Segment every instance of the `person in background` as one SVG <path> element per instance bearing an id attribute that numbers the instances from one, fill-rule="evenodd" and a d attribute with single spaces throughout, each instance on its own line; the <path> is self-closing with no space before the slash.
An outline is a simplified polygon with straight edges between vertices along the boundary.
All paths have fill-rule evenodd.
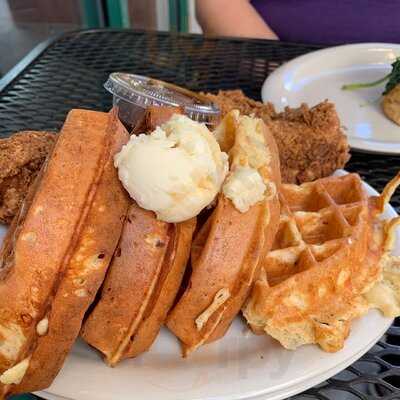
<path id="1" fill-rule="evenodd" d="M 249 38 L 279 39 L 284 41 L 323 44 L 331 44 L 365 42 L 383 42 L 400 43 L 400 0 L 251 0 L 196 0 L 196 15 L 205 35 L 245 37 Z"/>

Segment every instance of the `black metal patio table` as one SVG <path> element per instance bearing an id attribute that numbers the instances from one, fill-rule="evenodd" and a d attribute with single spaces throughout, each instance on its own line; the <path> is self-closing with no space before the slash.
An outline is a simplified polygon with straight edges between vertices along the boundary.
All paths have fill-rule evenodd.
<path id="1" fill-rule="evenodd" d="M 100 110 L 109 110 L 112 99 L 101 86 L 110 72 L 123 71 L 150 76 L 181 85 L 196 91 L 216 91 L 220 89 L 242 89 L 247 95 L 259 101 L 261 86 L 267 75 L 283 63 L 295 57 L 320 48 L 315 46 L 272 41 L 208 38 L 198 35 L 184 35 L 126 30 L 88 30 L 65 34 L 40 45 L 35 49 L 0 81 L 0 137 L 5 137 L 19 130 L 59 130 L 70 108 L 84 108 Z M 398 318 L 378 343 L 358 361 L 341 373 L 305 393 L 293 397 L 293 399 L 307 399 L 342 400 L 400 399 L 400 320 Z M 354 152 L 346 170 L 357 172 L 377 190 L 381 190 L 386 182 L 400 170 L 400 157 Z M 392 205 L 400 212 L 400 195 L 393 196 Z"/>

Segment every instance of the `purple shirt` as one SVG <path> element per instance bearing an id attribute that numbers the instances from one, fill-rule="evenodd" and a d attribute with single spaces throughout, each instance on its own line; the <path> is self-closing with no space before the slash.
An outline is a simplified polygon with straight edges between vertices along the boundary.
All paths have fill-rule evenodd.
<path id="1" fill-rule="evenodd" d="M 400 43 L 400 0 L 252 0 L 251 3 L 274 32 L 284 41 L 324 44 L 330 44 L 364 42 L 381 42 Z"/>

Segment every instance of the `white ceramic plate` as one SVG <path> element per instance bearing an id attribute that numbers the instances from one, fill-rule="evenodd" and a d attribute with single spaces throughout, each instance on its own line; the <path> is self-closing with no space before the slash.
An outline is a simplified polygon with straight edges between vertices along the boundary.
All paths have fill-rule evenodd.
<path id="1" fill-rule="evenodd" d="M 400 127 L 385 117 L 380 105 L 381 96 L 386 83 L 373 88 L 345 91 L 341 89 L 343 84 L 374 81 L 381 78 L 391 71 L 391 64 L 400 54 L 400 45 L 376 43 L 366 43 L 334 47 L 313 52 L 297 58 L 285 64 L 273 72 L 264 83 L 261 94 L 264 102 L 271 101 L 279 111 L 286 106 L 297 107 L 302 103 L 314 105 L 326 99 L 332 101 L 335 105 L 351 147 L 359 150 L 390 154 L 400 154 Z"/>
<path id="2" fill-rule="evenodd" d="M 303 391 L 325 380 L 348 366 L 371 348 L 391 325 L 392 320 L 384 317 L 378 312 L 371 312 L 353 324 L 351 332 L 342 351 L 329 355 L 313 345 L 305 346 L 295 351 L 287 351 L 271 338 L 251 334 L 239 318 L 235 320 L 227 335 L 220 341 L 203 347 L 187 359 L 181 359 L 178 341 L 164 328 L 150 351 L 134 360 L 128 360 L 113 368 L 106 367 L 98 353 L 78 339 L 62 370 L 50 388 L 37 394 L 50 400 L 62 399 L 91 400 L 124 400 L 135 397 L 151 400 L 230 400 L 241 399 L 264 400 L 279 400 Z M 392 207 L 388 206 L 382 218 L 390 218 L 396 215 Z M 400 237 L 398 232 L 394 253 L 400 254 Z M 365 185 L 367 192 L 372 195 L 377 193 L 369 186 Z M 5 232 L 5 228 L 0 226 L 0 241 Z"/>

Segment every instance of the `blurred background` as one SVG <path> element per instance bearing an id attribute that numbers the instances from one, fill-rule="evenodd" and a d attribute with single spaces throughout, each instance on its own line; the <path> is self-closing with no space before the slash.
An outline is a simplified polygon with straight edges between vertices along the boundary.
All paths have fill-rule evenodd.
<path id="1" fill-rule="evenodd" d="M 52 36 L 68 31 L 86 28 L 126 28 L 197 33 L 201 33 L 201 29 L 195 18 L 194 0 L 0 0 L 0 77 L 8 71 L 32 49 L 38 44 Z"/>

